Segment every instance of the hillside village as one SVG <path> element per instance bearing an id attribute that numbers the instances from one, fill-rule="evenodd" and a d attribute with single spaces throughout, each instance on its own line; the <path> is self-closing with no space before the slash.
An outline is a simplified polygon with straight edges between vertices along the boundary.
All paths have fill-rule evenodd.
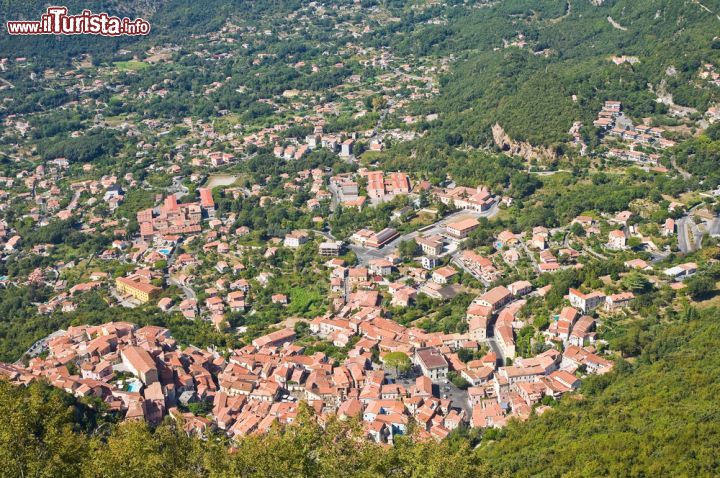
<path id="1" fill-rule="evenodd" d="M 417 54 L 374 44 L 372 31 L 398 22 L 378 6 L 363 17 L 361 4 L 330 6 L 312 2 L 295 12 L 286 24 L 253 25 L 234 19 L 215 32 L 193 35 L 185 45 L 166 44 L 122 53 L 115 63 L 96 65 L 86 56 L 36 73 L 32 58 L 3 58 L 0 62 L 10 81 L 34 91 L 58 91 L 42 108 L 9 96 L 0 103 L 0 251 L 2 291 L 28 299 L 14 320 L 34 323 L 21 333 L 10 323 L 1 333 L 17 342 L 1 352 L 0 375 L 18 386 L 43 379 L 120 421 L 142 420 L 154 425 L 177 419 L 187 432 L 206 438 L 213 430 L 234 439 L 295 421 L 300 401 L 310 404 L 321 424 L 333 416 L 359 419 L 369 440 L 388 445 L 415 423 L 420 437 L 441 440 L 457 429 L 493 429 L 551 411 L 564 396 L 573 396 L 589 376 L 605 374 L 638 351 L 642 330 L 629 339 L 619 339 L 639 315 L 673 314 L 692 301 L 713 301 L 719 272 L 720 189 L 709 181 L 692 190 L 682 181 L 696 181 L 674 155 L 717 122 L 716 106 L 706 112 L 638 114 L 620 97 L 602 99 L 600 110 L 585 107 L 565 139 L 566 157 L 543 162 L 500 144 L 468 147 L 448 135 L 443 170 L 415 158 L 428 136 L 446 120 L 436 102 L 444 79 L 457 60 L 453 55 Z M 703 63 L 696 77 L 712 87 L 720 81 L 712 63 Z M 316 35 L 319 43 L 312 51 L 288 46 L 300 37 Z M 644 59 L 614 56 L 613 67 L 629 68 Z M 503 39 L 503 49 L 525 49 L 524 37 Z M 202 68 L 204 80 L 189 80 L 186 72 Z M 242 74 L 228 74 L 236 61 L 248 66 Z M 329 20 L 336 21 L 334 34 L 321 28 Z"/>
<path id="2" fill-rule="evenodd" d="M 160 206 L 137 211 L 138 232 L 130 239 L 117 239 L 93 261 L 100 267 L 89 273 L 89 281 L 70 284 L 57 272 L 72 266 L 34 270 L 27 282 L 52 286 L 57 293 L 38 307 L 39 314 L 73 311 L 89 291 L 105 291 L 122 307 L 156 306 L 165 314 L 180 314 L 189 321 L 206 321 L 219 330 L 233 329 L 249 341 L 228 353 L 178 344 L 167 328 L 119 322 L 67 328 L 33 346 L 29 362 L 3 365 L 2 373 L 17 384 L 41 378 L 79 397 L 96 397 L 126 420 L 142 419 L 158 424 L 164 416 L 184 417 L 185 425 L 203 437 L 211 427 L 234 437 L 268 429 L 273 422 L 292 423 L 299 401 L 306 401 L 318 411 L 318 419 L 331 414 L 347 417 L 361 416 L 370 439 L 391 444 L 394 435 L 404 433 L 411 417 L 429 437 L 441 439 L 458 427 L 500 428 L 510 419 L 524 420 L 548 409 L 549 403 L 576 389 L 586 374 L 603 374 L 613 369 L 612 351 L 598 330 L 606 319 L 633 311 L 636 294 L 648 289 L 645 280 L 680 292 L 684 280 L 697 272 L 697 264 L 685 263 L 664 270 L 653 267 L 666 253 L 637 230 L 630 210 L 606 217 L 578 216 L 564 228 L 536 227 L 523 233 L 501 230 L 486 247 L 468 248 L 466 243 L 480 224 L 513 202 L 511 197 L 492 194 L 486 186 L 438 188 L 404 174 L 363 171 L 336 177 L 320 168 L 286 178 L 285 191 L 309 190 L 320 206 L 300 205 L 311 213 L 343 204 L 339 196 L 373 197 L 382 202 L 408 198 L 385 230 L 358 229 L 340 240 L 323 228 L 325 216 L 313 221 L 318 229 L 298 229 L 256 245 L 242 243 L 254 231 L 236 224 L 235 213 L 221 214 L 210 190 L 200 188 L 197 201 L 179 203 L 175 194 L 161 198 Z M 561 271 L 581 269 L 589 258 L 625 256 L 623 279 L 607 282 L 596 290 L 554 289 L 544 278 Z M 299 254 L 308 255 L 313 276 L 323 284 L 327 309 L 313 318 L 293 305 L 308 300 L 302 287 L 288 287 L 281 279 L 287 272 L 286 263 Z M 267 331 L 232 324 L 263 309 L 268 303 L 283 322 Z M 445 215 L 426 226 L 401 234 L 408 217 L 439 216 L 443 206 Z M 104 195 L 121 190 L 114 177 L 82 186 Z M 552 293 L 561 298 L 560 306 L 543 316 L 534 312 Z M 427 307 L 443 327 L 403 314 Z M 103 262 L 132 265 L 126 274 L 112 276 L 102 270 Z M 664 241 L 677 234 L 671 219 L 662 225 Z M 629 252 L 640 247 L 651 251 L 648 262 Z M 359 194 L 358 183 L 369 177 L 366 196 Z M 434 309 L 452 303 L 450 316 Z M 239 192 L 233 185 L 224 188 L 223 196 Z M 248 194 L 268 198 L 261 187 Z M 403 371 L 393 369 L 399 353 Z"/>

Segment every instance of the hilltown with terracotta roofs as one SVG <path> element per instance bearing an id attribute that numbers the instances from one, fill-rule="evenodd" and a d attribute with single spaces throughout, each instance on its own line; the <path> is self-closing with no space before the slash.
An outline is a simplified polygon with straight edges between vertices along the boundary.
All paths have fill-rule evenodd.
<path id="1" fill-rule="evenodd" d="M 414 423 L 423 438 L 440 440 L 458 428 L 499 428 L 552 410 L 561 399 L 580 396 L 583 381 L 612 371 L 618 360 L 638 355 L 639 345 L 622 332 L 642 313 L 647 316 L 688 300 L 713 300 L 720 231 L 718 180 L 699 181 L 691 160 L 675 160 L 698 129 L 711 128 L 720 116 L 717 104 L 702 111 L 677 105 L 657 90 L 657 109 L 641 109 L 622 95 L 584 99 L 568 91 L 566 111 L 578 114 L 564 128 L 556 151 L 511 138 L 512 126 L 493 121 L 481 135 L 470 127 L 459 137 L 443 127 L 476 122 L 465 111 L 444 113 L 454 103 L 441 95 L 443 82 L 457 66 L 457 56 L 376 45 L 371 32 L 396 24 L 381 5 L 363 9 L 358 1 L 335 6 L 309 2 L 281 22 L 258 27 L 238 18 L 210 33 L 189 35 L 184 42 L 118 51 L 113 62 L 97 62 L 88 54 L 49 68 L 28 57 L 0 57 L 0 119 L 0 361 L 0 378 L 20 386 L 42 379 L 119 421 L 180 421 L 187 432 L 206 438 L 212 429 L 231 438 L 266 432 L 275 423 L 292 424 L 303 401 L 323 424 L 332 416 L 360 419 L 368 440 L 390 445 Z M 535 62 L 555 54 L 518 33 L 513 19 L 512 35 L 493 47 L 498 55 L 527 54 Z M 618 54 L 596 62 L 619 76 L 646 59 Z M 716 87 L 720 77 L 712 63 L 699 63 L 691 73 L 698 88 Z M 289 48 L 290 43 L 338 35 L 344 40 L 335 47 Z M 432 16 L 443 8 L 428 8 L 426 24 L 440 28 L 448 19 Z M 529 115 L 505 113 L 505 121 Z"/>
<path id="2" fill-rule="evenodd" d="M 569 246 L 564 239 L 570 228 L 580 228 L 589 238 L 603 235 L 600 225 L 614 224 L 604 248 L 611 252 L 627 250 L 626 238 L 640 237 L 628 223 L 634 214 L 628 211 L 598 219 L 581 215 L 565 228 L 550 230 L 539 226 L 526 233 L 499 232 L 484 255 L 462 246 L 484 218 L 491 217 L 512 202 L 512 198 L 493 194 L 485 187 L 432 187 L 428 182 L 414 181 L 406 174 L 363 171 L 328 177 L 328 172 L 315 168 L 288 178 L 285 187 L 298 188 L 309 182 L 316 198 L 332 197 L 340 203 L 385 202 L 400 196 L 431 201 L 436 207 L 405 206 L 397 212 L 404 217 L 438 216 L 437 206 L 448 206 L 445 217 L 404 235 L 391 226 L 378 231 L 364 228 L 351 233 L 346 243 L 318 230 L 293 230 L 260 246 L 241 246 L 236 239 L 251 232 L 244 228 L 232 229 L 233 213 L 221 217 L 209 189 L 199 189 L 199 202 L 180 203 L 174 194 L 164 198 L 158 207 L 137 211 L 139 231 L 133 240 L 117 240 L 99 257 L 138 265 L 132 272 L 114 278 L 102 271 L 89 272 L 90 280 L 65 288 L 61 281 L 54 281 L 58 294 L 37 308 L 42 313 L 73 310 L 84 292 L 106 288 L 120 307 L 134 308 L 152 304 L 167 314 L 179 312 L 188 321 L 208 321 L 220 331 L 228 328 L 227 314 L 243 314 L 253 309 L 254 288 L 273 289 L 269 302 L 280 310 L 287 310 L 295 300 L 308 300 L 299 288 L 279 289 L 273 275 L 283 273 L 271 259 L 305 252 L 320 258 L 329 293 L 328 311 L 311 319 L 290 316 L 268 333 L 254 337 L 243 346 L 227 350 L 178 344 L 166 327 L 119 322 L 73 326 L 52 334 L 33 346 L 26 363 L 1 364 L 0 372 L 17 385 L 42 378 L 77 397 L 96 397 L 126 420 L 144 420 L 157 425 L 166 415 L 185 418 L 185 426 L 202 436 L 212 427 L 233 437 L 265 431 L 275 422 L 292 423 L 300 400 L 309 403 L 321 421 L 331 413 L 343 417 L 361 417 L 369 438 L 386 444 L 405 431 L 412 418 L 429 437 L 441 439 L 459 426 L 502 427 L 511 419 L 524 420 L 550 408 L 549 402 L 576 390 L 585 374 L 604 374 L 613 368 L 606 344 L 596 333 L 598 322 L 631 306 L 636 297 L 632 291 L 552 291 L 552 285 L 537 287 L 529 280 L 502 281 L 507 272 L 520 267 L 538 277 L 565 269 L 582 268 L 581 256 L 598 253 Z M 485 290 L 468 300 L 458 332 L 430 331 L 422 320 L 396 321 L 402 310 L 426 303 L 444 305 L 479 288 Z M 537 336 L 526 312 L 528 301 L 539 302 L 553 292 L 564 295 L 563 304 Z M 674 288 L 697 270 L 693 263 L 664 270 L 666 279 Z M 638 258 L 625 261 L 628 270 L 647 271 L 653 266 Z M 105 178 L 103 182 L 82 187 L 118 191 L 116 178 Z M 29 280 L 48 281 L 47 271 L 37 269 Z M 163 284 L 175 284 L 181 298 L 166 294 Z M 390 366 L 384 359 L 401 354 L 406 360 Z M 358 195 L 358 180 L 367 179 L 366 195 Z M 317 347 L 316 341 L 332 346 L 332 356 Z M 248 194 L 262 195 L 262 188 L 253 188 Z M 197 293 L 200 284 L 210 285 Z M 355 264 L 347 264 L 351 253 Z"/>

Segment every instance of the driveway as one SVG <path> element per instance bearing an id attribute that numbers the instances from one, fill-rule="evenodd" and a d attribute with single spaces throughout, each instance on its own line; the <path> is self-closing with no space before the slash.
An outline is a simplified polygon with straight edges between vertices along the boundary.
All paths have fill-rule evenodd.
<path id="1" fill-rule="evenodd" d="M 196 300 L 196 294 L 193 289 L 185 285 L 180 283 L 177 279 L 171 276 L 168 276 L 168 284 L 174 285 L 180 288 L 183 292 L 186 298 Z"/>

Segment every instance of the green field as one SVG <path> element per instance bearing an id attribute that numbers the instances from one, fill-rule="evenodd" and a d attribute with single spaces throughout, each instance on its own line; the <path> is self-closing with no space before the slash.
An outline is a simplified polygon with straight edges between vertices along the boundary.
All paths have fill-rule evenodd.
<path id="1" fill-rule="evenodd" d="M 119 62 L 115 62 L 114 65 L 118 70 L 123 71 L 137 71 L 142 70 L 149 67 L 150 65 L 146 63 L 138 61 L 121 61 Z"/>

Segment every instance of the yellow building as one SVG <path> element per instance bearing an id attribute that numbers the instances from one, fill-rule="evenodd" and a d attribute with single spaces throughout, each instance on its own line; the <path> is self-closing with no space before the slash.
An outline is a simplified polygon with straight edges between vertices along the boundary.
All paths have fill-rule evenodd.
<path id="1" fill-rule="evenodd" d="M 141 281 L 138 277 L 121 277 L 116 279 L 116 287 L 119 293 L 124 294 L 128 294 L 140 301 L 144 303 L 149 301 L 159 295 L 161 289 L 149 283 Z"/>

